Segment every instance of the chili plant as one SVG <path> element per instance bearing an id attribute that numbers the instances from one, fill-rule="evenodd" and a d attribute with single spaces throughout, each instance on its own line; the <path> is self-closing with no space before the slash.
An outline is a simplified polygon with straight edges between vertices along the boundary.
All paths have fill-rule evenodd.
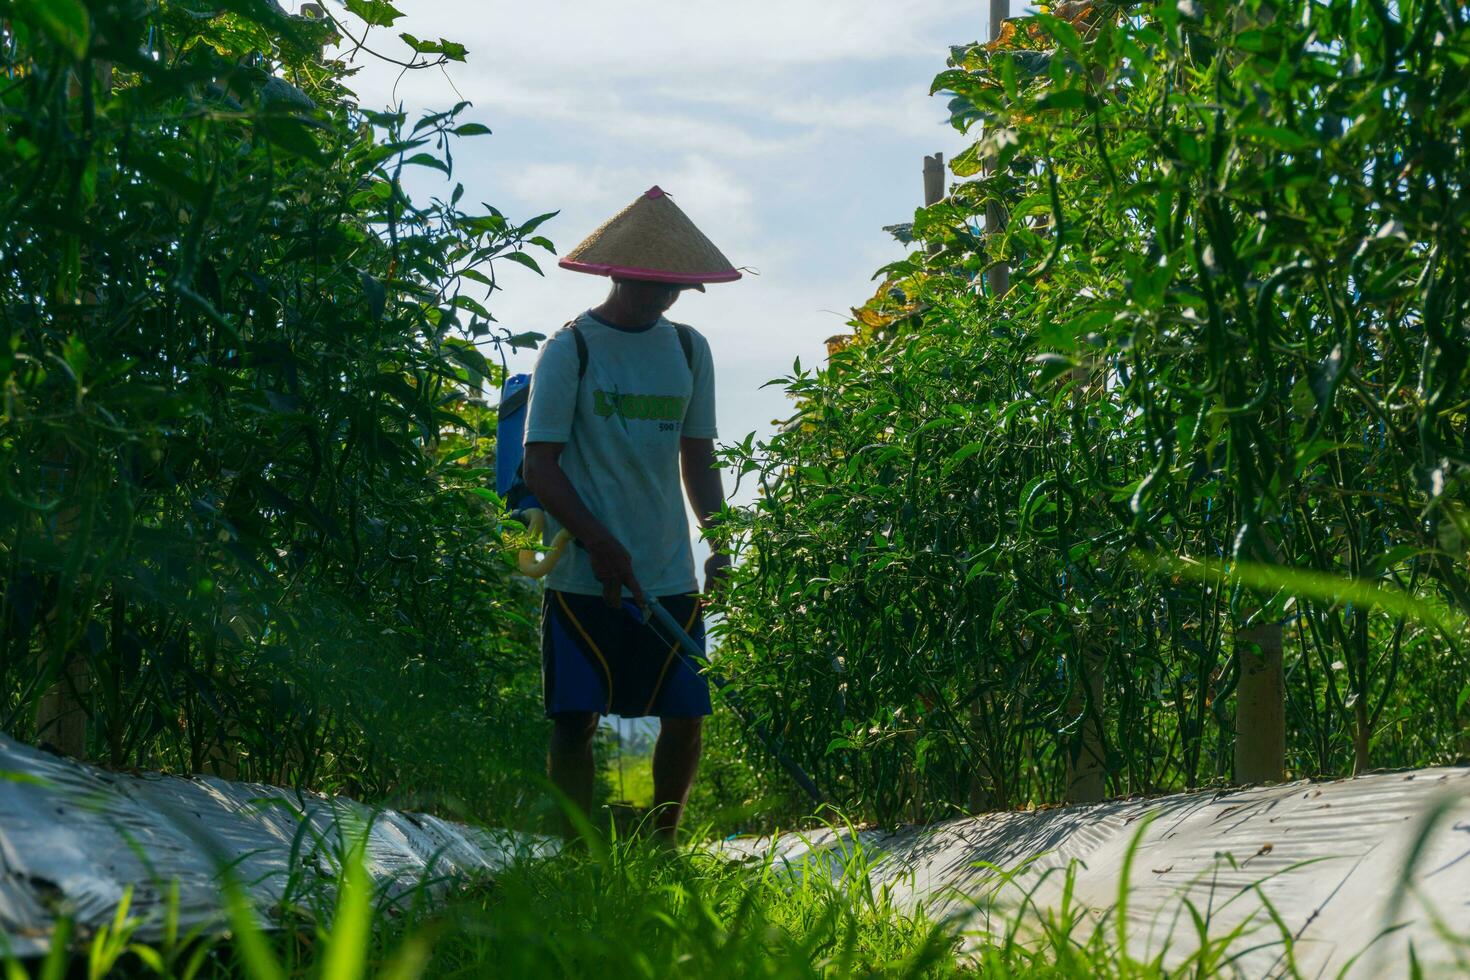
<path id="1" fill-rule="evenodd" d="M 534 232 L 547 215 L 518 224 L 487 204 L 471 208 L 453 177 L 456 142 L 489 132 L 462 117 L 466 104 L 415 119 L 361 108 L 345 85 L 354 68 L 324 55 L 334 23 L 286 15 L 270 1 L 14 0 L 0 4 L 6 79 L 0 81 L 0 380 L 0 556 L 6 584 L 0 602 L 0 721 L 6 729 L 111 762 L 339 789 L 372 797 L 417 795 L 511 809 L 525 791 L 524 771 L 538 769 L 533 595 L 513 578 L 496 530 L 499 501 L 484 486 L 493 467 L 494 412 L 482 395 L 501 376 L 477 345 L 536 341 L 499 332 L 480 299 L 505 260 L 536 267 L 527 249 L 552 247 Z M 416 167 L 446 178 L 443 197 L 413 201 L 402 177 Z M 465 56 L 459 45 L 416 43 L 417 66 Z M 375 24 L 398 16 L 388 3 L 364 0 Z M 86 719 L 85 738 L 62 738 L 68 714 Z"/>
<path id="2" fill-rule="evenodd" d="M 725 666 L 801 756 L 858 811 L 884 819 L 1063 799 L 1083 749 L 1097 754 L 1109 792 L 1153 792 L 1234 779 L 1235 688 L 1253 631 L 1277 628 L 1285 638 L 1287 767 L 1292 774 L 1339 775 L 1375 765 L 1419 765 L 1464 757 L 1468 685 L 1463 635 L 1401 611 L 1229 578 L 1207 581 L 1166 571 L 1174 561 L 1252 562 L 1342 581 L 1382 583 L 1418 601 L 1470 609 L 1466 543 L 1470 522 L 1470 268 L 1466 246 L 1470 43 L 1463 7 L 1445 3 L 1167 1 L 1137 5 L 1067 3 L 1010 21 L 997 41 L 955 47 L 934 91 L 949 93 L 953 124 L 975 142 L 954 160 L 951 193 L 915 216 L 915 253 L 880 271 L 885 282 L 826 365 L 782 378 L 799 411 L 777 436 L 727 447 L 728 462 L 763 489 L 757 504 L 727 515 L 722 540 L 747 558 L 725 609 Z M 994 293 L 983 274 L 1004 263 L 1012 286 Z"/>

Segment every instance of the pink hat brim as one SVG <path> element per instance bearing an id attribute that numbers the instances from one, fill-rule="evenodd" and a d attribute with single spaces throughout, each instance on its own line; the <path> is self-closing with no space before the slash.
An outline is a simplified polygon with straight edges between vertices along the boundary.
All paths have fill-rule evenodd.
<path id="1" fill-rule="evenodd" d="M 653 282 L 661 282 L 682 285 L 695 285 L 734 281 L 743 277 L 738 270 L 698 274 L 666 272 L 652 269 L 584 262 L 564 258 L 558 263 L 560 267 L 573 271 L 591 274 Z"/>

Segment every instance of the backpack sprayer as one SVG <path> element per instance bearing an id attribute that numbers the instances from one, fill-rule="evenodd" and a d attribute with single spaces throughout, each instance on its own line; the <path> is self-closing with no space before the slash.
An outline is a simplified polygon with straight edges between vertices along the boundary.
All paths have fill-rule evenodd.
<path id="1" fill-rule="evenodd" d="M 505 501 L 511 517 L 526 526 L 529 533 L 538 538 L 543 537 L 546 521 L 545 513 L 522 479 L 523 440 L 531 376 L 518 373 L 505 381 L 498 413 L 496 473 L 497 492 Z M 518 571 L 528 577 L 539 580 L 551 571 L 573 539 L 569 531 L 561 529 L 539 561 L 534 550 L 520 549 L 517 558 Z"/>
<path id="2" fill-rule="evenodd" d="M 497 491 L 506 502 L 511 517 L 523 524 L 536 536 L 544 535 L 546 514 L 524 483 L 522 475 L 523 440 L 530 383 L 530 375 L 518 374 L 508 378 L 503 385 L 497 428 L 497 452 L 496 469 Z M 647 607 L 642 609 L 628 597 L 623 600 L 624 611 L 636 621 L 647 626 L 669 644 L 676 644 L 696 663 L 740 720 L 808 796 L 819 806 L 828 800 L 807 773 L 782 748 L 769 730 L 757 722 L 743 706 L 727 680 L 715 672 L 701 647 L 688 635 L 655 597 L 647 597 Z M 541 579 L 554 568 L 574 538 L 563 527 L 539 560 L 534 550 L 524 549 L 518 553 L 517 566 L 522 575 L 535 579 Z"/>

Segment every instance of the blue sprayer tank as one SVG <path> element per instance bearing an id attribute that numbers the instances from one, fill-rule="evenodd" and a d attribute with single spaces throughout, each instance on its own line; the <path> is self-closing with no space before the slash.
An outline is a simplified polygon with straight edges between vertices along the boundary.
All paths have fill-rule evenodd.
<path id="1" fill-rule="evenodd" d="M 513 513 L 540 506 L 521 480 L 521 466 L 524 448 L 523 443 L 531 376 L 527 374 L 515 374 L 503 383 L 498 416 L 496 451 L 496 490 Z"/>

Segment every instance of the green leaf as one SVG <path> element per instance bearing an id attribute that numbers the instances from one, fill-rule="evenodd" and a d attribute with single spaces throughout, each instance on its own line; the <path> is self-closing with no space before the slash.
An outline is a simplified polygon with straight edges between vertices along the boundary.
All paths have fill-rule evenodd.
<path id="1" fill-rule="evenodd" d="M 462 294 L 455 296 L 452 302 L 453 307 L 466 310 L 487 319 L 493 319 L 489 311 L 478 301 L 473 298 Z"/>
<path id="2" fill-rule="evenodd" d="M 941 478 L 947 477 L 957 467 L 984 447 L 985 441 L 974 441 L 966 445 L 951 455 L 941 467 Z"/>
<path id="3" fill-rule="evenodd" d="M 468 137 L 485 135 L 489 135 L 492 133 L 491 129 L 483 124 L 471 122 L 460 125 L 452 130 L 456 135 Z"/>
<path id="4" fill-rule="evenodd" d="M 322 149 L 307 125 L 296 119 L 279 117 L 265 117 L 257 120 L 256 127 L 261 136 L 271 143 L 292 154 L 319 165 L 326 162 Z"/>
<path id="5" fill-rule="evenodd" d="M 523 332 L 511 336 L 507 341 L 513 349 L 535 349 L 538 344 L 546 339 L 546 335 L 536 332 Z"/>
<path id="6" fill-rule="evenodd" d="M 425 54 L 442 53 L 442 49 L 438 43 L 424 39 L 419 38 L 412 34 L 405 32 L 398 36 L 413 50 L 417 53 Z"/>
<path id="7" fill-rule="evenodd" d="M 450 175 L 450 168 L 445 162 L 428 153 L 420 152 L 404 160 L 404 165 L 414 165 L 423 166 L 438 170 L 447 175 Z"/>
<path id="8" fill-rule="evenodd" d="M 386 0 L 345 0 L 345 5 L 348 11 L 362 19 L 367 25 L 374 26 L 391 27 L 397 20 L 405 15 Z"/>
<path id="9" fill-rule="evenodd" d="M 367 952 L 372 938 L 373 886 L 366 869 L 366 834 L 362 839 L 354 842 L 344 858 L 344 867 L 338 881 L 338 902 L 328 935 L 320 977 L 324 980 L 357 980 L 364 975 Z"/>
<path id="10" fill-rule="evenodd" d="M 528 220 L 517 228 L 517 233 L 522 236 L 529 236 L 544 223 L 559 214 L 559 210 L 535 216 Z"/>
<path id="11" fill-rule="evenodd" d="M 257 919 L 255 911 L 244 891 L 230 874 L 226 879 L 223 886 L 226 910 L 231 927 L 233 949 L 243 963 L 249 975 L 256 980 L 284 980 L 285 973 L 271 949 L 271 945 Z"/>
<path id="12" fill-rule="evenodd" d="M 164 193 L 176 195 L 195 207 L 202 206 L 206 196 L 206 189 L 204 185 L 163 160 L 150 154 L 139 153 L 131 157 L 128 162 L 137 171 L 150 179 L 156 187 Z"/>
<path id="13" fill-rule="evenodd" d="M 981 172 L 985 162 L 980 150 L 979 143 L 970 146 L 954 157 L 950 162 L 950 169 L 957 177 L 969 177 Z"/>
<path id="14" fill-rule="evenodd" d="M 1432 549 L 1412 544 L 1402 544 L 1389 549 L 1381 554 L 1374 557 L 1371 563 L 1372 567 L 1380 571 L 1385 571 L 1398 565 L 1409 558 L 1422 554 L 1429 553 Z"/>
<path id="15" fill-rule="evenodd" d="M 830 741 L 824 754 L 830 755 L 840 750 L 853 749 L 858 747 L 856 743 L 850 738 L 843 736 L 839 736 L 830 740 Z"/>
<path id="16" fill-rule="evenodd" d="M 1063 354 L 1049 352 L 1035 355 L 1029 360 L 1040 367 L 1034 383 L 1035 388 L 1042 388 L 1061 375 L 1076 366 L 1076 362 Z"/>
<path id="17" fill-rule="evenodd" d="M 1034 19 L 1073 56 L 1080 60 L 1084 57 L 1081 40 L 1075 28 L 1068 22 L 1058 17 L 1047 14 L 1037 14 Z"/>
<path id="18" fill-rule="evenodd" d="M 445 346 L 445 352 L 449 357 L 469 370 L 473 376 L 477 376 L 482 379 L 488 379 L 492 373 L 492 369 L 483 354 L 475 347 L 468 343 L 452 343 Z"/>
<path id="19" fill-rule="evenodd" d="M 973 559 L 964 579 L 964 584 L 968 585 L 976 578 L 992 567 L 995 559 L 996 545 L 991 545 Z"/>
<path id="20" fill-rule="evenodd" d="M 1086 336 L 1112 322 L 1113 313 L 1110 309 L 1088 309 L 1064 323 L 1044 321 L 1038 333 L 1038 339 L 1041 344 L 1051 348 L 1077 348 Z"/>
<path id="21" fill-rule="evenodd" d="M 78 61 L 86 56 L 90 40 L 91 25 L 89 12 L 82 0 L 17 0 L 14 6 L 17 15 L 39 28 Z"/>
<path id="22" fill-rule="evenodd" d="M 46 788 L 55 788 L 53 783 L 49 780 L 30 773 L 8 770 L 0 770 L 0 782 L 6 782 L 30 785 Z"/>
<path id="23" fill-rule="evenodd" d="M 537 262 L 530 256 L 523 252 L 513 252 L 505 254 L 502 258 L 515 262 L 528 268 L 540 275 L 544 275 Z"/>
<path id="24" fill-rule="evenodd" d="M 1295 474 L 1300 475 L 1310 468 L 1312 464 L 1325 456 L 1337 451 L 1352 451 L 1358 447 L 1326 440 L 1316 440 L 1297 449 L 1295 456 Z"/>
<path id="25" fill-rule="evenodd" d="M 1037 110 L 1092 109 L 1098 105 L 1096 98 L 1088 93 L 1074 89 L 1049 92 L 1036 102 Z"/>
<path id="26" fill-rule="evenodd" d="M 1240 135 L 1254 138 L 1273 145 L 1287 152 L 1295 152 L 1315 145 L 1316 141 L 1309 136 L 1287 127 L 1267 125 L 1247 125 L 1234 128 L 1233 132 Z"/>

